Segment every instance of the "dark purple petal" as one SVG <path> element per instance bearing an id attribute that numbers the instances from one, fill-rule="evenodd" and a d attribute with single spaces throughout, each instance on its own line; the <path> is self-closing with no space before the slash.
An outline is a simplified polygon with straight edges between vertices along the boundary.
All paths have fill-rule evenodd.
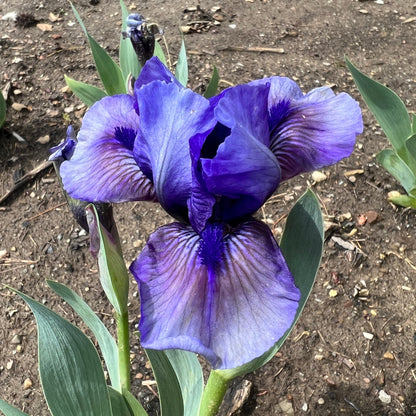
<path id="1" fill-rule="evenodd" d="M 213 210 L 216 200 L 215 195 L 211 194 L 207 189 L 202 176 L 202 171 L 200 157 L 201 151 L 208 132 L 204 134 L 198 134 L 191 138 L 190 143 L 190 151 L 192 162 L 192 181 L 191 196 L 188 200 L 188 215 L 190 223 L 195 231 L 199 233 L 204 229 L 207 222 L 213 214 Z"/>
<path id="2" fill-rule="evenodd" d="M 274 155 L 269 148 L 269 136 L 267 99 L 270 87 L 266 85 L 253 86 L 244 85 L 228 89 L 215 108 L 215 116 L 221 126 L 225 126 L 229 131 L 225 129 L 227 136 L 221 139 L 217 133 L 218 125 L 206 139 L 201 150 L 201 163 L 202 175 L 207 191 L 213 195 L 222 196 L 216 211 L 217 217 L 226 221 L 254 213 L 276 189 L 280 181 L 280 168 Z"/>
<path id="3" fill-rule="evenodd" d="M 72 156 L 75 149 L 76 143 L 75 133 L 72 124 L 67 129 L 67 137 L 63 142 L 56 146 L 50 149 L 51 156 L 50 154 L 49 160 L 56 162 L 59 164 L 65 160 L 69 160 Z"/>
<path id="4" fill-rule="evenodd" d="M 215 123 L 209 101 L 198 94 L 179 86 L 175 83 L 168 83 L 161 81 L 155 81 L 142 87 L 137 93 L 137 97 L 140 114 L 140 128 L 134 150 L 141 169 L 152 181 L 155 185 L 158 200 L 167 212 L 179 219 L 187 219 L 187 201 L 190 196 L 192 180 L 189 140 L 193 135 L 212 129 Z"/>
<path id="5" fill-rule="evenodd" d="M 282 173 L 282 180 L 288 179 L 300 173 L 314 170 L 331 165 L 350 155 L 354 147 L 356 135 L 360 134 L 363 130 L 362 116 L 358 103 L 347 94 L 343 93 L 336 95 L 328 88 L 323 87 L 315 90 L 306 95 L 302 98 L 291 101 L 289 108 L 286 100 L 278 102 L 269 110 L 273 117 L 270 121 L 271 129 L 271 140 L 270 147 L 278 160 Z M 276 107 L 282 111 L 276 111 Z"/>
<path id="6" fill-rule="evenodd" d="M 259 356 L 272 347 L 291 325 L 295 317 L 300 295 L 279 248 L 268 227 L 259 221 L 249 220 L 223 237 L 224 227 L 220 225 L 209 225 L 200 237 L 190 226 L 176 223 L 162 227 L 152 234 L 144 250 L 132 265 L 131 270 L 139 284 L 141 299 L 141 316 L 140 327 L 142 344 L 145 348 L 160 349 L 178 348 L 203 354 L 215 369 L 235 368 Z"/>
<path id="7" fill-rule="evenodd" d="M 64 188 L 71 197 L 92 202 L 120 202 L 136 200 L 155 200 L 155 193 L 151 181 L 142 173 L 135 160 L 132 149 L 133 145 L 132 141 L 138 129 L 139 119 L 133 107 L 134 98 L 128 95 L 119 95 L 104 98 L 93 105 L 84 116 L 83 123 L 78 135 L 78 141 L 71 159 L 62 163 L 60 170 Z"/>
<path id="8" fill-rule="evenodd" d="M 138 91 L 142 86 L 150 83 L 157 80 L 161 81 L 165 81 L 167 83 L 174 83 L 179 86 L 182 86 L 179 82 L 175 77 L 160 60 L 158 57 L 154 56 L 149 60 L 146 63 L 143 67 L 137 80 L 135 83 L 135 90 Z M 152 104 L 158 106 L 156 101 Z"/>

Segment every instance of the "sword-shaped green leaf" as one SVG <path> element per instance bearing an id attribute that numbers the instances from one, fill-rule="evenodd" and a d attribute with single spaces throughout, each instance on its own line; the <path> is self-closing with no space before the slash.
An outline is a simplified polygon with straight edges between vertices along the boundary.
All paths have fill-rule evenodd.
<path id="1" fill-rule="evenodd" d="M 130 39 L 124 39 L 121 34 L 119 52 L 119 56 L 120 64 L 123 75 L 124 80 L 127 81 L 130 73 L 136 80 L 141 70 L 141 66 L 137 56 L 131 43 Z M 126 20 L 129 14 L 129 12 L 123 0 L 120 0 L 120 4 L 122 12 L 122 31 L 126 31 Z"/>
<path id="2" fill-rule="evenodd" d="M 53 416 L 78 416 L 82 415 L 97 416 L 113 416 L 103 370 L 98 353 L 89 339 L 79 329 L 51 310 L 22 293 L 16 291 L 32 310 L 36 319 L 38 330 L 38 344 L 39 370 L 44 394 L 49 408 Z"/>
<path id="3" fill-rule="evenodd" d="M 210 98 L 216 95 L 217 94 L 219 79 L 219 75 L 216 66 L 214 66 L 213 72 L 210 81 L 204 94 L 205 99 L 206 98 Z"/>
<path id="4" fill-rule="evenodd" d="M 180 83 L 184 86 L 186 87 L 188 80 L 188 67 L 186 51 L 184 39 L 182 34 L 182 39 L 180 52 L 179 53 L 177 65 L 176 64 L 175 76 Z"/>
<path id="5" fill-rule="evenodd" d="M 71 78 L 66 75 L 64 75 L 66 83 L 70 89 L 83 103 L 89 107 L 91 107 L 94 103 L 107 95 L 104 91 L 92 85 L 75 80 Z"/>
<path id="6" fill-rule="evenodd" d="M 92 37 L 87 31 L 85 26 L 80 16 L 71 2 L 70 4 L 75 16 L 88 39 L 95 63 L 98 72 L 105 89 L 108 95 L 113 95 L 126 93 L 126 86 L 121 69 L 106 51 Z"/>
<path id="7" fill-rule="evenodd" d="M 23 412 L 12 406 L 6 402 L 1 399 L 0 400 L 0 411 L 6 416 L 29 416 L 28 414 Z"/>

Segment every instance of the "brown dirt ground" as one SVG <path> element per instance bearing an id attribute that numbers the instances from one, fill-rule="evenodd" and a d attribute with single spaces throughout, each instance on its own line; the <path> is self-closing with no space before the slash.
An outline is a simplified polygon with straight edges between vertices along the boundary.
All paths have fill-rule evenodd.
<path id="1" fill-rule="evenodd" d="M 367 109 L 363 106 L 365 133 L 358 138 L 356 149 L 350 158 L 326 170 L 327 180 L 315 185 L 308 173 L 283 184 L 261 213 L 279 238 L 284 223 L 278 220 L 288 213 L 295 201 L 310 184 L 321 200 L 326 220 L 333 223 L 327 234 L 322 262 L 314 289 L 302 317 L 284 346 L 273 360 L 262 369 L 244 378 L 252 382 L 250 397 L 239 414 L 257 416 L 286 414 L 277 403 L 284 401 L 291 403 L 296 415 L 416 415 L 415 323 L 415 211 L 395 208 L 386 201 L 387 191 L 401 188 L 375 161 L 375 154 L 389 144 Z M 363 71 L 394 89 L 402 98 L 410 111 L 416 112 L 415 40 L 416 36 L 416 6 L 412 0 L 359 1 L 347 0 L 308 1 L 256 0 L 203 1 L 199 4 L 205 13 L 184 10 L 197 5 L 197 0 L 180 1 L 145 0 L 126 4 L 163 27 L 174 61 L 180 44 L 179 25 L 190 25 L 193 30 L 185 36 L 190 66 L 190 87 L 201 92 L 206 85 L 214 64 L 219 68 L 222 88 L 265 76 L 282 75 L 296 79 L 305 92 L 319 85 L 331 85 L 336 92 L 346 91 L 361 100 L 343 61 L 344 53 Z M 69 123 L 78 127 L 86 108 L 65 89 L 63 74 L 99 85 L 92 59 L 83 36 L 65 0 L 32 0 L 23 7 L 20 0 L 0 0 L 0 16 L 12 11 L 31 14 L 40 23 L 51 24 L 51 31 L 43 31 L 35 25 L 27 28 L 17 27 L 11 20 L 0 20 L 1 89 L 9 85 L 7 122 L 0 132 L 0 197 L 12 187 L 14 180 L 42 163 L 47 157 L 49 147 L 60 142 Z M 114 327 L 111 312 L 100 288 L 96 266 L 88 251 L 88 242 L 70 215 L 52 169 L 46 169 L 4 202 L 0 208 L 0 250 L 6 250 L 6 257 L 0 258 L 0 280 L 34 297 L 78 324 L 80 320 L 46 287 L 45 278 L 55 279 L 68 285 L 83 296 L 108 325 Z M 0 287 L 0 397 L 33 415 L 47 415 L 36 366 L 36 328 L 33 316 L 21 301 L 7 289 Z M 151 231 L 170 220 L 157 205 L 138 203 L 118 206 L 116 212 L 127 263 L 134 259 Z M 116 56 L 120 25 L 119 2 L 107 0 L 74 0 L 90 32 L 112 55 Z M 157 413 L 157 400 L 149 389 L 141 386 L 141 380 L 152 376 L 136 340 L 132 339 L 133 369 L 133 389 L 153 415 Z M 131 279 L 131 328 L 137 324 L 139 311 L 137 288 Z M 345 250 L 333 241 L 333 236 L 342 238 L 356 246 L 355 250 Z M 358 218 L 370 211 L 376 212 L 375 222 L 359 225 Z M 283 48 L 284 53 L 260 52 L 248 48 Z M 391 396 L 391 404 L 382 403 L 378 397 L 381 389 Z M 215 26 L 210 8 L 221 6 L 216 17 L 221 23 Z M 28 108 L 18 111 L 10 108 L 13 103 L 22 103 Z M 49 134 L 50 143 L 40 144 L 38 139 Z M 24 381 L 31 378 L 33 386 L 24 390 Z M 17 133 L 26 140 L 22 144 L 12 135 Z M 50 22 L 49 13 L 59 17 L 58 21 Z M 363 332 L 374 334 L 372 340 L 365 338 Z"/>

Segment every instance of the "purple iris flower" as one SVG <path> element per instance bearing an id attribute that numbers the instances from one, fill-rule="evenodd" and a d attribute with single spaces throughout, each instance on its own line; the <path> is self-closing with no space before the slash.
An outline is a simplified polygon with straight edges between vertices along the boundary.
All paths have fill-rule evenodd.
<path id="1" fill-rule="evenodd" d="M 85 116 L 73 157 L 60 166 L 64 187 L 71 196 L 91 201 L 114 202 L 137 200 L 156 200 L 178 221 L 160 228 L 151 235 L 145 247 L 130 268 L 139 285 L 141 300 L 140 340 L 145 348 L 158 349 L 178 348 L 203 354 L 215 369 L 235 368 L 259 356 L 273 346 L 292 324 L 299 304 L 300 294 L 283 256 L 268 226 L 252 217 L 277 188 L 280 182 L 298 174 L 333 164 L 352 153 L 356 135 L 363 131 L 361 112 L 357 103 L 346 93 L 336 95 L 326 86 L 304 95 L 294 82 L 286 78 L 274 77 L 230 88 L 209 100 L 181 86 L 157 58 L 152 58 L 145 65 L 135 85 L 134 96 L 122 95 L 104 98 L 92 106 Z"/>

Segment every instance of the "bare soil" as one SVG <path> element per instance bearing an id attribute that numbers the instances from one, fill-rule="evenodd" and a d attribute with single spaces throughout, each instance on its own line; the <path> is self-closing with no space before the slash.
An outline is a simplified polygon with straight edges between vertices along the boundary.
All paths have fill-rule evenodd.
<path id="1" fill-rule="evenodd" d="M 292 414 L 284 406 L 292 407 L 295 415 L 416 415 L 415 228 L 415 212 L 395 207 L 387 202 L 387 192 L 401 187 L 375 160 L 375 154 L 389 144 L 372 116 L 362 104 L 366 130 L 358 139 L 353 156 L 325 170 L 326 180 L 315 184 L 310 173 L 284 183 L 259 215 L 269 223 L 278 239 L 284 226 L 284 217 L 309 185 L 319 196 L 328 226 L 322 262 L 314 289 L 302 317 L 290 337 L 275 358 L 262 369 L 243 378 L 252 383 L 248 399 L 238 414 L 256 416 Z M 222 88 L 266 76 L 279 75 L 294 78 L 305 92 L 319 85 L 331 85 L 336 92 L 346 91 L 362 102 L 344 63 L 345 54 L 362 70 L 395 90 L 402 98 L 410 111 L 416 112 L 416 64 L 415 60 L 416 6 L 412 0 L 359 1 L 349 0 L 255 0 L 203 1 L 197 10 L 197 0 L 180 1 L 145 0 L 127 3 L 131 9 L 158 23 L 168 41 L 172 63 L 176 59 L 180 43 L 179 26 L 188 26 L 185 38 L 189 56 L 191 89 L 202 92 L 210 77 L 214 64 L 219 68 Z M 0 89 L 9 88 L 7 121 L 0 131 L 0 198 L 24 175 L 43 163 L 48 156 L 48 148 L 62 141 L 69 123 L 78 128 L 86 108 L 65 87 L 64 74 L 80 80 L 100 85 L 87 44 L 66 0 L 32 0 L 23 6 L 21 0 L 0 0 L 0 17 L 14 11 L 32 16 L 37 21 L 32 26 L 27 16 L 18 26 L 11 20 L 0 20 Z M 0 282 L 24 291 L 79 325 L 79 318 L 48 289 L 44 279 L 54 279 L 66 284 L 81 294 L 106 323 L 114 329 L 112 315 L 99 284 L 96 265 L 89 253 L 88 240 L 70 215 L 53 170 L 47 167 L 0 205 Z M 32 415 L 48 415 L 37 372 L 36 325 L 32 314 L 19 298 L 6 288 L 0 287 L 0 397 Z M 171 219 L 155 204 L 138 203 L 117 206 L 116 213 L 127 264 L 134 259 L 153 230 Z M 121 18 L 118 1 L 105 0 L 74 0 L 75 5 L 90 32 L 113 56 L 117 56 Z M 159 411 L 155 394 L 141 382 L 153 377 L 136 338 L 132 337 L 131 350 L 133 357 L 133 390 L 153 416 Z M 136 286 L 132 277 L 130 305 L 132 331 L 138 323 L 139 305 Z M 379 399 L 381 390 L 389 396 L 390 404 Z M 11 107 L 22 103 L 25 108 Z M 19 142 L 14 133 L 25 140 Z"/>

